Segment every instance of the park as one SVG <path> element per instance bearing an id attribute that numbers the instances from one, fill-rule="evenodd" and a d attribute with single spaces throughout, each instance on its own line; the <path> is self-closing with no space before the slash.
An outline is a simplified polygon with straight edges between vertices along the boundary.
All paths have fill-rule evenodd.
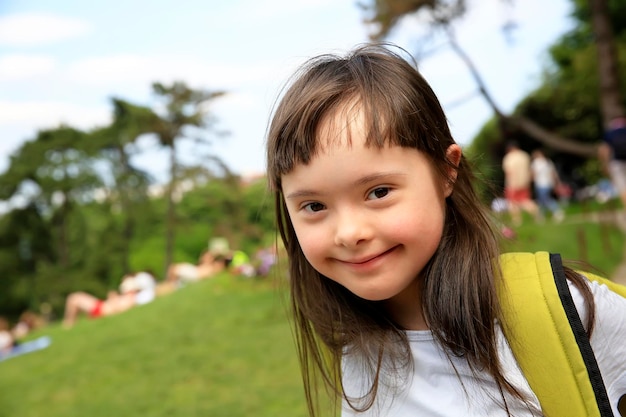
<path id="1" fill-rule="evenodd" d="M 107 98 L 108 120 L 90 128 L 63 123 L 38 130 L 11 153 L 6 170 L 0 174 L 0 264 L 4 273 L 0 284 L 0 315 L 15 325 L 25 313 L 36 315 L 39 322 L 15 340 L 15 354 L 0 354 L 0 414 L 30 416 L 107 415 L 309 416 L 310 408 L 301 375 L 302 346 L 294 342 L 294 322 L 287 252 L 280 237 L 288 217 L 276 217 L 275 202 L 286 216 L 272 171 L 247 173 L 232 169 L 224 156 L 214 153 L 214 145 L 230 136 L 213 110 L 232 93 L 226 88 L 166 79 L 145 85 L 152 99 L 140 101 L 117 93 Z M 431 13 L 427 26 L 462 61 L 457 64 L 471 73 L 476 92 L 443 109 L 456 112 L 464 107 L 463 101 L 484 100 L 491 115 L 447 163 L 458 164 L 462 154 L 477 174 L 472 184 L 490 216 L 500 252 L 548 252 L 561 254 L 566 266 L 589 271 L 626 285 L 626 182 L 613 167 L 621 163 L 615 138 L 626 126 L 614 123 L 626 118 L 626 65 L 619 65 L 626 50 L 624 21 L 616 17 L 626 10 L 626 2 L 570 1 L 572 27 L 548 47 L 549 63 L 541 64 L 544 75 L 511 109 L 497 104 L 498 91 L 491 91 L 479 68 L 488 62 L 471 59 L 451 28 L 472 8 L 461 1 L 439 9 L 397 0 L 371 3 L 361 11 L 364 22 L 377 23 L 368 36 L 372 43 L 393 38 L 397 24 L 405 29 L 409 17 Z M 504 163 L 507 148 L 512 142 L 529 154 L 543 151 L 567 192 L 550 191 L 559 210 L 514 212 Z M 79 292 L 101 300 L 121 285 L 122 276 L 148 270 L 163 290 L 148 301 L 113 315 L 72 318 L 71 329 L 62 322 L 70 295 Z M 215 249 L 214 242 L 220 242 L 220 266 L 200 277 L 203 255 Z M 186 265 L 199 274 L 186 281 L 174 277 L 174 265 Z M 261 274 L 259 253 L 270 248 L 278 255 Z M 148 153 L 159 150 L 161 171 L 158 178 L 145 164 L 157 166 Z M 366 191 L 367 197 L 385 198 L 387 186 Z M 323 205 L 305 200 L 302 211 L 316 213 Z M 320 411 L 337 407 L 322 394 Z M 505 36 L 511 35 L 514 19 L 502 23 Z M 300 164 L 310 170 L 315 165 L 304 156 Z M 295 196 L 320 194 L 296 189 Z M 253 142 L 262 144 L 266 139 L 261 131 Z M 234 253 L 247 258 L 243 263 L 234 262 Z M 541 203 L 536 187 L 530 199 Z"/>

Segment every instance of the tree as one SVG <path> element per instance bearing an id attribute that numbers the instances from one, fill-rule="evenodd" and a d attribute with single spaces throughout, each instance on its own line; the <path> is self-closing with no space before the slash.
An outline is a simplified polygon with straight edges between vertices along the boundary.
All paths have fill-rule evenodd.
<path id="1" fill-rule="evenodd" d="M 55 262 L 55 252 L 48 225 L 35 204 L 30 204 L 22 208 L 12 210 L 0 219 L 0 265 L 2 265 L 2 273 L 0 277 L 0 304 L 3 310 L 0 314 L 16 316 L 27 309 L 37 306 L 45 290 L 39 287 L 35 276 L 38 264 Z"/>
<path id="2" fill-rule="evenodd" d="M 110 170 L 113 183 L 113 193 L 108 194 L 113 204 L 119 204 L 123 216 L 122 237 L 122 271 L 130 271 L 129 259 L 130 243 L 133 239 L 137 213 L 135 206 L 147 198 L 147 190 L 150 180 L 148 174 L 132 165 L 131 160 L 132 155 L 129 149 L 142 135 L 152 133 L 158 128 L 159 117 L 149 108 L 135 105 L 117 98 L 113 98 L 113 120 L 110 125 L 91 132 L 91 142 L 94 152 L 102 154 L 106 160 L 110 161 Z"/>
<path id="3" fill-rule="evenodd" d="M 35 140 L 27 142 L 11 157 L 9 169 L 0 178 L 0 198 L 7 200 L 18 198 L 29 204 L 35 204 L 43 217 L 48 219 L 55 238 L 59 264 L 64 267 L 68 267 L 72 261 L 69 242 L 71 231 L 69 222 L 76 201 L 85 201 L 93 198 L 93 191 L 103 184 L 85 147 L 87 142 L 85 132 L 64 125 L 59 128 L 39 131 Z"/>
<path id="4" fill-rule="evenodd" d="M 39 131 L 34 139 L 23 144 L 11 157 L 7 171 L 0 176 L 0 197 L 12 209 L 3 217 L 2 236 L 0 244 L 1 256 L 18 256 L 9 264 L 13 277 L 5 282 L 10 288 L 5 289 L 17 299 L 27 300 L 31 306 L 37 305 L 44 295 L 57 294 L 72 285 L 76 276 L 71 272 L 85 266 L 85 255 L 89 249 L 87 242 L 90 237 L 89 224 L 79 206 L 93 200 L 95 191 L 103 185 L 95 168 L 96 164 L 87 149 L 88 136 L 85 132 L 66 126 L 61 126 L 57 128 Z M 88 277 L 84 274 L 80 277 L 86 280 L 94 277 Z"/>
<path id="5" fill-rule="evenodd" d="M 548 147 L 564 152 L 587 157 L 595 157 L 597 153 L 597 144 L 583 143 L 574 139 L 563 137 L 544 128 L 532 120 L 521 115 L 507 115 L 502 112 L 489 92 L 484 81 L 478 72 L 471 59 L 465 52 L 456 39 L 453 26 L 454 22 L 465 15 L 467 8 L 466 0 L 373 0 L 373 3 L 361 4 L 364 11 L 369 14 L 365 22 L 378 24 L 370 35 L 372 39 L 378 40 L 387 36 L 404 16 L 426 13 L 428 21 L 433 31 L 442 31 L 452 49 L 466 65 L 478 87 L 480 93 L 490 106 L 499 121 L 499 126 L 503 131 L 514 130 L 520 130 Z"/>
<path id="6" fill-rule="evenodd" d="M 211 91 L 190 89 L 184 82 L 177 81 L 168 86 L 160 83 L 153 83 L 153 89 L 156 94 L 164 103 L 164 110 L 159 119 L 156 131 L 160 144 L 170 149 L 169 168 L 169 181 L 166 192 L 167 202 L 166 251 L 164 271 L 171 265 L 175 242 L 175 232 L 176 216 L 174 196 L 176 192 L 179 178 L 179 163 L 177 155 L 177 147 L 178 141 L 184 138 L 192 138 L 198 145 L 211 143 L 203 136 L 192 136 L 194 128 L 208 130 L 214 128 L 215 121 L 208 112 L 208 102 L 224 95 L 224 91 Z"/>

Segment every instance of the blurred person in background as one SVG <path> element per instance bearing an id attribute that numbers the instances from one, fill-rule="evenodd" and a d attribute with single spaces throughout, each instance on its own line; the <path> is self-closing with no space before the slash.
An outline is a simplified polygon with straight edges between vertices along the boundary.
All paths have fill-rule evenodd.
<path id="1" fill-rule="evenodd" d="M 604 170 L 610 177 L 614 187 L 617 191 L 620 197 L 623 207 L 626 208 L 626 117 L 616 117 L 610 121 L 605 132 L 604 141 L 599 148 L 598 155 Z"/>
<path id="2" fill-rule="evenodd" d="M 8 320 L 4 317 L 0 316 L 0 356 L 10 353 L 14 345 L 14 339 L 12 334 L 10 330 L 10 325 Z"/>
<path id="3" fill-rule="evenodd" d="M 504 174 L 504 195 L 507 202 L 509 214 L 514 225 L 522 225 L 522 211 L 529 212 L 536 220 L 540 220 L 540 213 L 539 208 L 532 198 L 531 189 L 532 176 L 530 155 L 521 149 L 516 142 L 509 142 L 507 146 L 507 150 L 502 162 L 502 167 Z"/>
<path id="4" fill-rule="evenodd" d="M 206 251 L 201 254 L 197 264 L 185 262 L 171 264 L 168 268 L 165 281 L 170 283 L 175 287 L 198 281 L 212 276 L 223 270 L 225 266 L 225 261 L 223 256 L 219 255 L 215 256 L 211 251 Z"/>
<path id="5" fill-rule="evenodd" d="M 119 287 L 119 292 L 115 291 L 110 291 L 106 299 L 100 299 L 86 292 L 80 291 L 69 294 L 66 299 L 65 311 L 64 315 L 63 324 L 64 328 L 71 328 L 75 323 L 80 314 L 84 314 L 92 318 L 97 318 L 121 313 L 128 310 L 137 305 L 147 304 L 155 298 L 156 290 L 156 281 L 154 277 L 150 272 L 143 271 L 132 274 L 125 275 Z"/>
<path id="6" fill-rule="evenodd" d="M 532 177 L 536 198 L 543 216 L 548 211 L 552 214 L 552 218 L 557 222 L 561 222 L 564 217 L 564 213 L 557 201 L 553 198 L 553 194 L 557 185 L 560 184 L 560 178 L 554 164 L 539 148 L 532 152 L 532 158 L 531 167 Z"/>

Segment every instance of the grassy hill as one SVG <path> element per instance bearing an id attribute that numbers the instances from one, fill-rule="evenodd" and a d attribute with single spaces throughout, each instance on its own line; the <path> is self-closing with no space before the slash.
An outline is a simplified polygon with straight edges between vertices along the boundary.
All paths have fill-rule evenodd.
<path id="1" fill-rule="evenodd" d="M 10 359 L 0 363 L 0 416 L 40 417 L 169 416 L 201 416 L 248 417 L 305 416 L 305 407 L 296 356 L 283 300 L 270 281 L 257 281 L 222 275 L 212 280 L 196 283 L 121 315 L 93 320 L 85 319 L 68 331 L 54 324 L 33 336 L 49 335 L 53 343 L 46 349 Z"/>

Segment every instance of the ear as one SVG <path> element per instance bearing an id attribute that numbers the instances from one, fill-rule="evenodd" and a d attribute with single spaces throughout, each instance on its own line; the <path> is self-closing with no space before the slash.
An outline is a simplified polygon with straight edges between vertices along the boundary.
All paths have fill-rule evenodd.
<path id="1" fill-rule="evenodd" d="M 461 147 L 457 144 L 452 144 L 447 148 L 446 153 L 446 159 L 451 166 L 446 167 L 447 173 L 447 180 L 445 186 L 444 192 L 446 197 L 451 195 L 455 184 L 458 172 L 458 167 L 461 160 L 462 152 Z"/>

